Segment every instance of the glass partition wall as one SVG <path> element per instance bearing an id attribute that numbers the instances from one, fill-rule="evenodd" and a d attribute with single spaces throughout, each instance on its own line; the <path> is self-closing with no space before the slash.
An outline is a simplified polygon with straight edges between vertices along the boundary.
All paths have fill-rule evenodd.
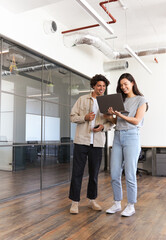
<path id="1" fill-rule="evenodd" d="M 53 186 L 70 180 L 71 173 L 73 146 L 73 140 L 75 132 L 75 124 L 70 123 L 70 114 L 71 108 L 77 99 L 83 94 L 90 92 L 89 79 L 48 59 L 5 39 L 1 38 L 0 43 L 0 124 L 0 177 L 1 181 L 0 192 L 0 200 L 3 201 L 14 197 L 23 194 Z M 86 169 L 85 175 L 88 173 Z"/>

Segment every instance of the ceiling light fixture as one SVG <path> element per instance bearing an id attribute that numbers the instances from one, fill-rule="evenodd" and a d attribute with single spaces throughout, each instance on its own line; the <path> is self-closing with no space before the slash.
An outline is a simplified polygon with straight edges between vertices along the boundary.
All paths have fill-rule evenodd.
<path id="1" fill-rule="evenodd" d="M 100 17 L 100 16 L 88 3 L 84 0 L 76 0 L 78 4 L 79 3 L 84 9 L 84 11 L 85 9 L 87 13 L 88 12 L 99 24 L 101 26 L 110 34 L 113 34 L 114 32 L 114 30 L 106 23 L 104 19 Z"/>
<path id="2" fill-rule="evenodd" d="M 50 96 L 52 94 L 48 93 L 45 93 L 47 94 L 39 94 L 29 95 L 26 97 L 32 98 L 37 97 L 41 97 L 41 96 L 45 97 L 46 96 Z"/>
<path id="3" fill-rule="evenodd" d="M 128 51 L 128 53 L 138 61 L 151 75 L 152 73 L 152 72 L 144 63 L 138 56 L 139 55 L 135 55 L 137 54 L 127 45 L 124 45 L 124 49 Z"/>
<path id="4" fill-rule="evenodd" d="M 4 50 L 1 52 L 0 50 L 0 54 L 9 53 L 9 50 Z"/>
<path id="5" fill-rule="evenodd" d="M 125 10 L 127 9 L 127 7 L 122 0 L 118 0 L 122 8 Z"/>

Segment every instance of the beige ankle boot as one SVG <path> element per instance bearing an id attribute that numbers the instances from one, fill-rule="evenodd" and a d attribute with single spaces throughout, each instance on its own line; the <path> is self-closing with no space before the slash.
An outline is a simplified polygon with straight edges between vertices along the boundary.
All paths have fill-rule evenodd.
<path id="1" fill-rule="evenodd" d="M 78 214 L 79 210 L 78 209 L 78 202 L 74 201 L 72 201 L 72 204 L 70 208 L 70 213 L 73 214 Z"/>
<path id="2" fill-rule="evenodd" d="M 102 209 L 100 205 L 95 201 L 97 200 L 90 200 L 89 207 L 96 211 L 101 211 Z"/>

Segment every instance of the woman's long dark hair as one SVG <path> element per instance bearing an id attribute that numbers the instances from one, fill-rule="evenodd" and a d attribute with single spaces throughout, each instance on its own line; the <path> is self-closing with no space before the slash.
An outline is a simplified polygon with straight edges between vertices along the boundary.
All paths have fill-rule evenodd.
<path id="1" fill-rule="evenodd" d="M 118 81 L 116 92 L 117 90 L 117 93 L 121 93 L 123 98 L 123 100 L 124 102 L 127 96 L 127 95 L 121 90 L 120 81 L 125 78 L 129 80 L 131 82 L 133 82 L 133 89 L 132 89 L 134 94 L 137 95 L 143 96 L 143 95 L 139 90 L 137 86 L 136 82 L 134 78 L 131 74 L 127 73 L 125 73 L 121 75 Z M 146 112 L 148 109 L 148 103 L 146 103 Z"/>
<path id="2" fill-rule="evenodd" d="M 139 90 L 137 86 L 136 82 L 134 78 L 131 74 L 127 73 L 125 73 L 121 75 L 118 81 L 117 86 L 117 90 L 116 88 L 117 93 L 121 93 L 123 98 L 123 100 L 124 102 L 127 96 L 122 90 L 121 88 L 120 81 L 125 78 L 131 82 L 133 83 L 133 89 L 132 89 L 134 94 L 137 95 L 143 96 L 143 95 Z"/>

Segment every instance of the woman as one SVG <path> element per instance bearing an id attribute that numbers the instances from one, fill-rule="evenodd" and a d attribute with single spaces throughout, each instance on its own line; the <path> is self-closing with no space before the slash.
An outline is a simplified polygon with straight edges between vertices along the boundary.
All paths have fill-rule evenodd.
<path id="1" fill-rule="evenodd" d="M 136 178 L 137 164 L 141 148 L 140 143 L 139 128 L 143 125 L 143 121 L 144 115 L 147 110 L 148 106 L 146 100 L 140 92 L 137 87 L 137 85 L 132 75 L 128 73 L 123 73 L 120 77 L 118 81 L 117 88 L 117 93 L 121 93 L 124 101 L 125 110 L 129 111 L 128 115 L 115 111 L 111 108 L 107 111 L 113 115 L 109 117 L 112 122 L 116 124 L 113 143 L 111 155 L 111 181 L 113 190 L 114 198 L 114 205 L 105 212 L 109 213 L 113 213 L 117 212 L 121 210 L 121 201 L 123 197 L 121 179 L 122 171 L 124 167 L 125 173 L 126 182 L 127 190 L 127 196 L 128 202 L 127 206 L 121 214 L 123 216 L 132 216 L 135 212 L 134 204 L 136 203 L 137 199 L 137 180 Z"/>

